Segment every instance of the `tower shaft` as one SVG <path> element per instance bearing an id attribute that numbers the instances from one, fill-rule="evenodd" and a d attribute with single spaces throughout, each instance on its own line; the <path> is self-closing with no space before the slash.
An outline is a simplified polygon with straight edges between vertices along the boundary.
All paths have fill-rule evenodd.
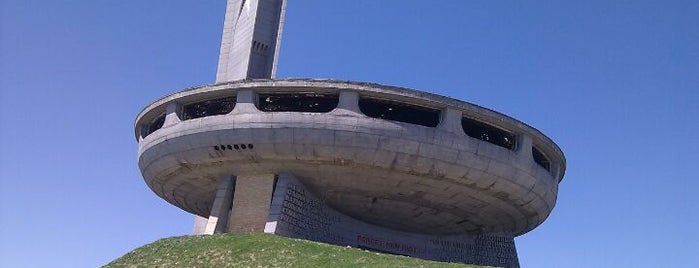
<path id="1" fill-rule="evenodd" d="M 279 49 L 286 6 L 286 0 L 227 0 L 227 5 L 223 32 L 220 51 L 216 83 L 220 83 L 252 78 L 270 79 L 275 77 Z"/>

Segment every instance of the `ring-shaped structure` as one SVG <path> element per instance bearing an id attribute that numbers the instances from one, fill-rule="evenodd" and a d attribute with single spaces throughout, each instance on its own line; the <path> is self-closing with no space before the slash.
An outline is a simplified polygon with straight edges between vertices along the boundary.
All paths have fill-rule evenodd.
<path id="1" fill-rule="evenodd" d="M 292 173 L 328 205 L 350 216 L 372 224 L 409 232 L 438 235 L 493 232 L 521 235 L 533 229 L 546 219 L 555 205 L 559 183 L 565 172 L 565 158 L 558 146 L 538 130 L 506 115 L 467 102 L 416 90 L 362 82 L 304 79 L 246 80 L 191 88 L 167 96 L 148 105 L 136 118 L 135 132 L 139 145 L 138 158 L 139 166 L 147 184 L 158 196 L 186 211 L 206 217 L 209 213 L 215 196 L 218 178 L 224 175 Z M 388 101 L 386 111 L 402 107 L 418 107 L 438 112 L 438 122 L 435 127 L 416 124 L 407 119 L 383 117 L 383 113 L 374 111 L 371 118 L 358 104 L 363 100 Z M 262 102 L 300 95 L 307 96 L 337 96 L 337 106 L 326 112 L 284 111 L 260 109 Z M 473 137 L 466 134 L 473 123 L 510 134 L 516 139 L 506 147 L 493 141 L 492 134 Z M 290 99 L 290 103 L 312 108 L 326 104 Z M 261 100 L 258 96 L 273 96 Z"/>

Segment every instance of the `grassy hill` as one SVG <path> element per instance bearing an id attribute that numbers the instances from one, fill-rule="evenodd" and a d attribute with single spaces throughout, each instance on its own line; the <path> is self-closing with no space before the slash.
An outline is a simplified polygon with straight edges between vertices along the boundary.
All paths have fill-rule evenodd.
<path id="1" fill-rule="evenodd" d="M 354 248 L 343 247 L 265 234 L 221 234 L 223 235 L 177 237 L 162 239 L 134 250 L 106 265 L 110 268 L 121 267 L 450 267 L 477 268 L 481 266 L 435 262 L 394 255 L 377 253 Z"/>

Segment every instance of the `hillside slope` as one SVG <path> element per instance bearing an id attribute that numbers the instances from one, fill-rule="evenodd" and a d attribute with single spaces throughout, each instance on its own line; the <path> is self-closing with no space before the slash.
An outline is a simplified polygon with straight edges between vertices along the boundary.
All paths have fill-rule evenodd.
<path id="1" fill-rule="evenodd" d="M 265 234 L 225 234 L 208 236 L 187 236 L 162 239 L 134 250 L 106 265 L 107 268 L 124 267 L 456 267 L 477 268 L 481 266 L 435 262 L 394 255 L 371 252 L 355 248 L 343 247 Z"/>

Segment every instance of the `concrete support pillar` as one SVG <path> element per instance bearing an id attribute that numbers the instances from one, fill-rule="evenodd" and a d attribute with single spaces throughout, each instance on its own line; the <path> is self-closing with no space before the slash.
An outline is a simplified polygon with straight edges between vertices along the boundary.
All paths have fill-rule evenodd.
<path id="1" fill-rule="evenodd" d="M 256 106 L 258 96 L 253 90 L 247 89 L 245 90 L 241 90 L 237 92 L 236 105 L 231 114 L 242 114 L 255 113 L 259 112 Z"/>
<path id="2" fill-rule="evenodd" d="M 178 115 L 177 114 L 180 109 L 181 109 L 181 105 L 175 102 L 172 102 L 167 105 L 166 110 L 166 115 L 163 127 L 168 127 L 180 123 L 181 121 Z"/>
<path id="3" fill-rule="evenodd" d="M 462 112 L 458 110 L 450 108 L 446 108 L 441 112 L 441 116 L 439 124 L 437 127 L 438 129 L 460 135 L 465 135 L 461 124 L 462 116 Z"/>
<path id="4" fill-rule="evenodd" d="M 257 95 L 253 90 L 249 89 L 244 89 L 246 90 L 242 90 L 238 91 L 237 96 L 237 103 L 248 103 L 255 104 L 257 101 Z"/>
<path id="5" fill-rule="evenodd" d="M 232 176 L 221 176 L 219 179 L 219 185 L 216 194 L 204 233 L 205 234 L 211 234 L 224 232 L 226 231 L 229 215 L 229 210 L 233 194 L 234 180 Z"/>
<path id="6" fill-rule="evenodd" d="M 269 215 L 271 201 L 275 178 L 274 174 L 258 174 L 254 175 L 238 175 L 235 187 L 235 196 L 229 222 L 228 231 L 235 233 L 263 232 Z"/>
<path id="7" fill-rule="evenodd" d="M 193 235 L 201 235 L 205 234 L 205 231 L 208 220 L 208 218 L 202 217 L 198 215 L 194 215 L 194 222 Z"/>
<path id="8" fill-rule="evenodd" d="M 359 99 L 359 95 L 356 91 L 344 90 L 340 92 L 338 105 L 337 108 L 334 112 L 346 112 L 361 113 L 358 103 Z"/>
<path id="9" fill-rule="evenodd" d="M 531 163 L 533 161 L 532 150 L 533 143 L 532 138 L 531 136 L 520 134 L 517 138 L 517 149 L 516 153 L 520 161 L 526 161 L 525 164 Z"/>
<path id="10" fill-rule="evenodd" d="M 287 195 L 288 186 L 291 182 L 297 180 L 292 174 L 288 173 L 281 173 L 277 175 L 276 185 L 272 188 L 274 188 L 274 192 L 272 194 L 269 216 L 264 229 L 264 233 L 275 234 L 277 229 L 277 224 L 281 215 L 284 201 Z"/>

